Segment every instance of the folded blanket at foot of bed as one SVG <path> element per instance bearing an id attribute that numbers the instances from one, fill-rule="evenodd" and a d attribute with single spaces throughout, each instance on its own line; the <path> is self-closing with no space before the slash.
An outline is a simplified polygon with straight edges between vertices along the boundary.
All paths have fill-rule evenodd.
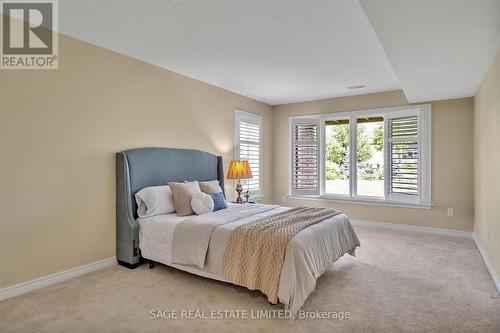
<path id="1" fill-rule="evenodd" d="M 234 283 L 253 290 L 258 289 L 267 295 L 269 301 L 275 305 L 278 301 L 278 293 L 280 277 L 288 241 L 301 230 L 309 226 L 325 220 L 342 212 L 334 209 L 298 207 L 261 218 L 237 227 L 232 233 L 224 259 L 222 275 Z"/>

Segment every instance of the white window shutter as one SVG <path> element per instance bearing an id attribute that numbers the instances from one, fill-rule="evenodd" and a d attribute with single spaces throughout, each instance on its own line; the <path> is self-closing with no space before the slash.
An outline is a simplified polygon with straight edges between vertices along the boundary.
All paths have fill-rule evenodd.
<path id="1" fill-rule="evenodd" d="M 319 119 L 294 118 L 291 123 L 291 156 L 292 160 L 291 167 L 291 195 L 319 195 L 320 189 L 320 126 Z"/>
<path id="2" fill-rule="evenodd" d="M 422 171 L 421 142 L 420 138 L 421 134 L 420 118 L 419 113 L 410 112 L 391 114 L 388 118 L 388 128 L 387 132 L 389 169 L 388 196 L 388 200 L 400 201 L 414 203 L 419 203 L 422 189 Z"/>
<path id="3" fill-rule="evenodd" d="M 245 190 L 249 190 L 252 197 L 259 196 L 263 194 L 261 182 L 261 177 L 262 131 L 262 118 L 261 116 L 241 111 L 236 111 L 235 116 L 235 143 L 236 147 L 235 152 L 235 159 L 248 160 L 252 172 L 253 178 L 241 180 Z"/>

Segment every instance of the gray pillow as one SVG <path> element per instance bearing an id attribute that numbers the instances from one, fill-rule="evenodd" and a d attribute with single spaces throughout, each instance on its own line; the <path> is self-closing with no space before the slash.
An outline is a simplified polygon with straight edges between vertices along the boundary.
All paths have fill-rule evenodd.
<path id="1" fill-rule="evenodd" d="M 197 181 L 187 182 L 182 183 L 178 182 L 170 182 L 169 185 L 173 195 L 173 199 L 176 212 L 178 216 L 185 216 L 194 214 L 191 205 L 191 199 L 193 194 L 201 192 L 199 185 Z"/>
<path id="2" fill-rule="evenodd" d="M 199 184 L 201 191 L 205 193 L 210 194 L 216 193 L 223 192 L 218 180 L 213 180 L 211 181 L 200 181 Z"/>

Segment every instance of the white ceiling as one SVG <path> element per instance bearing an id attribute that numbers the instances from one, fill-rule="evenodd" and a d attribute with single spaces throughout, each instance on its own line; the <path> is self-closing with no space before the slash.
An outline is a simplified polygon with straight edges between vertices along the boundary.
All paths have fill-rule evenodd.
<path id="1" fill-rule="evenodd" d="M 500 44 L 500 0 L 448 0 L 436 1 L 414 0 L 362 0 L 362 5 L 356 0 L 305 1 L 235 1 L 229 0 L 207 1 L 126 1 L 120 0 L 92 1 L 65 0 L 59 2 L 59 28 L 61 32 L 214 85 L 273 105 L 301 101 L 393 90 L 402 88 L 412 102 L 417 101 L 472 96 Z M 347 90 L 347 86 L 366 85 L 363 89 Z"/>
<path id="2" fill-rule="evenodd" d="M 362 5 L 377 35 L 409 101 L 417 102 L 473 96 L 487 71 L 500 45 L 500 0 L 453 0 L 449 1 L 423 0 L 361 0 Z"/>

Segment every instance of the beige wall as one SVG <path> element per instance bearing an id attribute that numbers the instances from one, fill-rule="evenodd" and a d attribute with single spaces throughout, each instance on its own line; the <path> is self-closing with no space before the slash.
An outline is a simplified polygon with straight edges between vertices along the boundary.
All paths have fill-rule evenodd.
<path id="1" fill-rule="evenodd" d="M 114 256 L 115 252 L 115 189 L 114 152 L 135 147 L 156 146 L 195 148 L 222 155 L 227 163 L 233 156 L 233 112 L 235 108 L 264 115 L 264 202 L 274 202 L 287 205 L 319 205 L 313 201 L 280 201 L 288 189 L 288 116 L 404 105 L 408 104 L 404 94 L 399 91 L 271 107 L 267 105 L 84 42 L 60 36 L 60 69 L 49 71 L 0 71 L 0 208 L 2 212 L 0 223 L 0 288 Z M 341 209 L 354 218 L 463 230 L 472 230 L 473 200 L 472 139 L 473 101 L 469 99 L 433 102 L 432 189 L 434 208 L 430 210 L 407 209 L 347 204 L 327 204 Z M 445 217 L 448 206 L 456 209 L 456 217 Z M 231 183 L 225 187 L 232 194 Z"/>
<path id="2" fill-rule="evenodd" d="M 477 240 L 484 249 L 496 272 L 497 280 L 500 275 L 500 53 L 499 51 L 489 71 L 480 86 L 475 97 L 475 116 L 474 120 L 475 128 L 474 149 L 475 171 L 475 207 L 474 234 Z"/>
<path id="3" fill-rule="evenodd" d="M 357 204 L 349 204 L 292 199 L 282 200 L 288 191 L 289 145 L 289 116 L 308 115 L 394 106 L 409 105 L 402 91 L 393 91 L 382 93 L 338 98 L 277 106 L 273 107 L 273 193 L 274 201 L 283 205 L 312 205 L 338 208 L 353 218 L 393 223 L 471 231 L 473 216 L 473 142 L 473 99 L 471 98 L 432 102 L 432 201 L 434 206 L 431 210 L 385 207 Z M 455 217 L 447 217 L 447 208 L 455 208 Z"/>
<path id="4" fill-rule="evenodd" d="M 226 164 L 233 156 L 233 112 L 235 108 L 264 115 L 264 201 L 271 200 L 271 108 L 267 105 L 113 52 L 64 36 L 60 36 L 60 70 L 0 71 L 0 187 L 1 191 L 0 256 L 0 288 L 110 257 L 115 256 L 115 173 L 114 152 L 136 147 L 154 146 L 194 148 L 222 155 Z M 233 193 L 230 183 L 225 188 Z"/>

